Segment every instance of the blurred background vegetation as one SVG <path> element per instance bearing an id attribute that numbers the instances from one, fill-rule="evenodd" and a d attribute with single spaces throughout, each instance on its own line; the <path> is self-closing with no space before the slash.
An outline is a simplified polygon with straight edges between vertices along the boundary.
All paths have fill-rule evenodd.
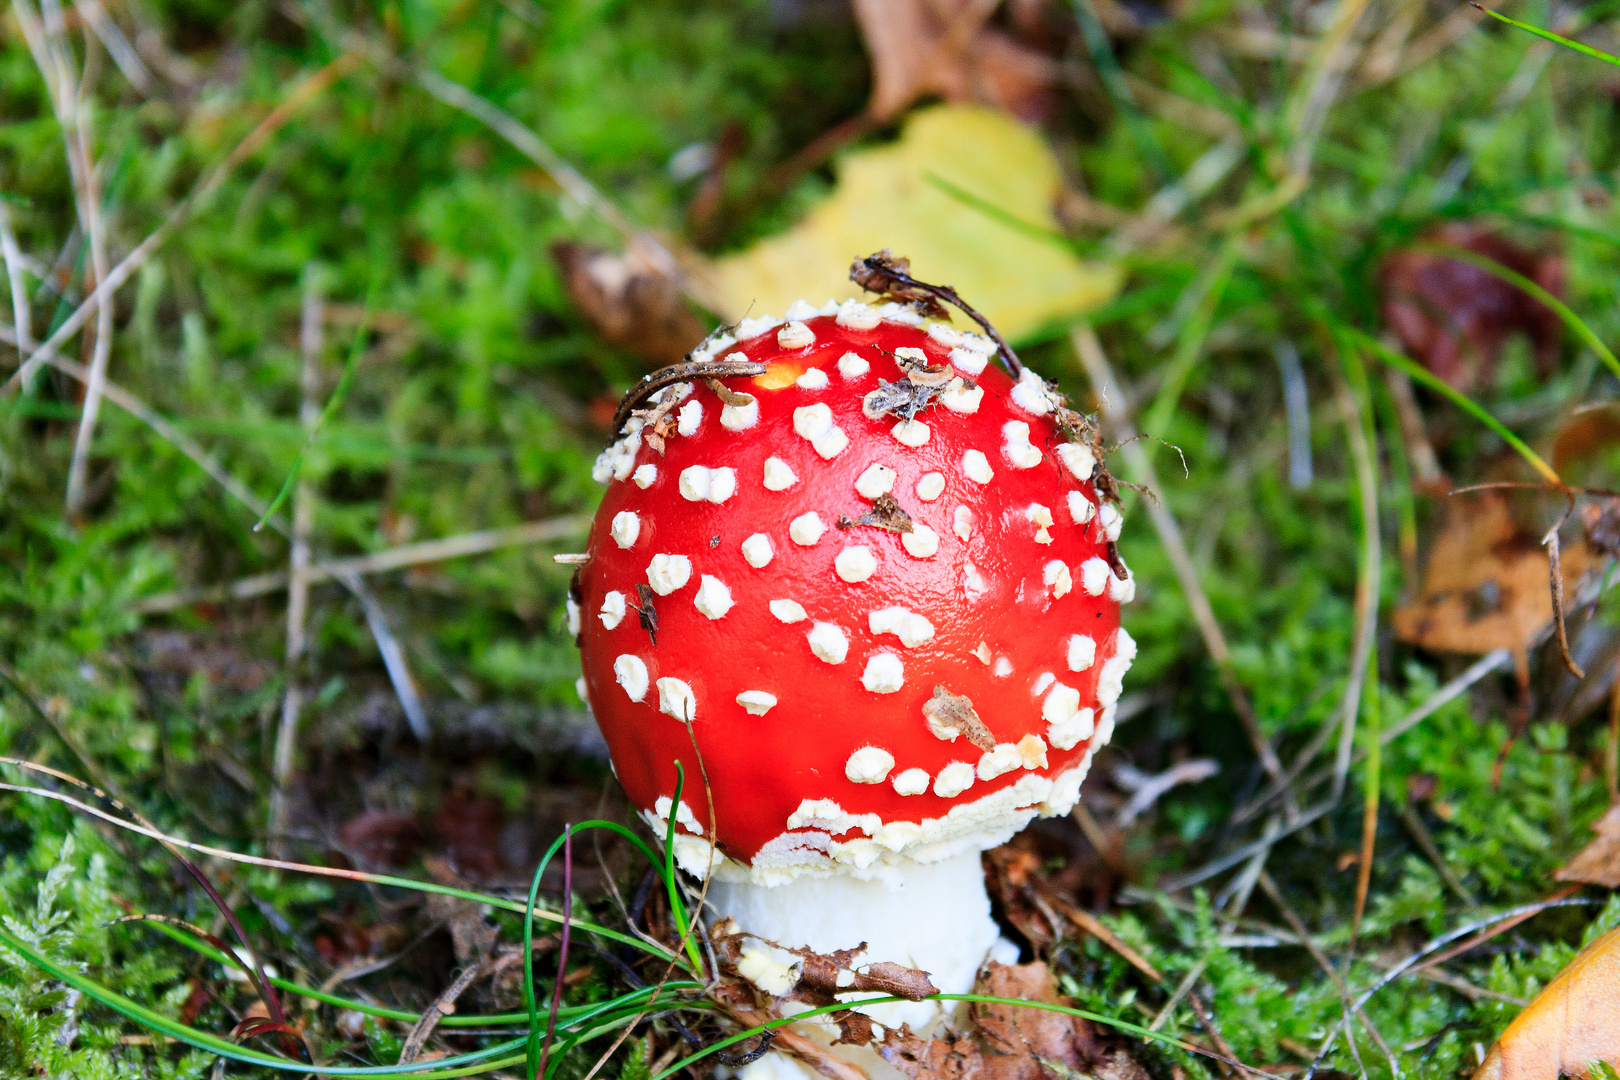
<path id="1" fill-rule="evenodd" d="M 1045 823 L 991 860 L 1001 916 L 1085 1008 L 1171 1032 L 1279 1073 L 1300 1072 L 1344 1014 L 1338 979 L 1359 992 L 1435 934 L 1555 892 L 1602 903 L 1603 887 L 1553 881 L 1614 796 L 1609 703 L 1620 633 L 1600 594 L 1615 547 L 1602 498 L 1564 527 L 1573 677 L 1552 644 L 1543 535 L 1566 504 L 1546 491 L 1448 498 L 1455 485 L 1545 478 L 1422 373 L 1471 397 L 1570 480 L 1612 487 L 1620 377 L 1600 346 L 1620 336 L 1617 73 L 1601 64 L 1435 0 L 731 0 L 77 1 L 19 2 L 0 17 L 0 188 L 8 281 L 0 397 L 0 750 L 98 783 L 167 831 L 219 845 L 522 893 L 545 845 L 571 820 L 624 813 L 575 682 L 558 551 L 577 550 L 598 494 L 590 466 L 628 385 L 779 285 L 845 295 L 844 261 L 787 274 L 780 251 L 826 249 L 844 259 L 892 243 L 860 213 L 887 196 L 919 237 L 948 236 L 917 273 L 1033 299 L 1013 314 L 1021 356 L 1118 438 L 1152 434 L 1113 456 L 1114 473 L 1152 486 L 1178 540 L 1131 494 L 1121 547 L 1142 584 L 1125 622 L 1141 645 L 1115 743 L 1094 766 L 1082 820 Z M 56 802 L 0 793 L 0 908 L 8 926 L 144 1004 L 222 1034 L 262 1005 L 214 961 L 113 917 L 138 910 L 224 927 L 197 883 L 151 843 L 105 831 Z M 224 898 L 284 977 L 413 1011 L 426 1006 L 476 950 L 464 914 L 410 894 L 208 862 Z M 1342 1073 L 1464 1075 L 1523 1003 L 1620 910 L 1551 910 L 1376 996 L 1327 1062 Z M 211 1058 L 164 1043 L 0 950 L 0 1075 L 200 1077 Z M 324 1006 L 298 1014 L 323 1062 L 393 1062 L 407 1027 Z M 1096 937 L 1033 916 L 1016 860 L 1069 903 L 1098 914 L 1165 977 L 1157 985 Z M 1509 13 L 1603 47 L 1616 45 L 1611 5 L 1523 2 Z M 1565 299 L 1600 348 L 1485 268 L 1448 258 L 1434 243 L 1486 255 Z M 612 849 L 574 877 L 581 903 L 598 904 L 629 858 Z M 626 1048 L 625 1077 L 679 1043 L 661 1020 Z M 1143 1048 L 1155 1076 L 1218 1074 L 1195 1055 Z M 570 983 L 570 1001 L 606 998 L 619 977 L 604 963 Z M 468 996 L 511 1009 L 515 984 L 497 979 Z M 125 265 L 104 319 L 85 299 Z M 431 1045 L 465 1051 L 483 1036 L 442 1032 Z M 17 371 L 54 334 L 60 359 Z M 1133 801 L 1151 777 L 1190 780 Z"/>

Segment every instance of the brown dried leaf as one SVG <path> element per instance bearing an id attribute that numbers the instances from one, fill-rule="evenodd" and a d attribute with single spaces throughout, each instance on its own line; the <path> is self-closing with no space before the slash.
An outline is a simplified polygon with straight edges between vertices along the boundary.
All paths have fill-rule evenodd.
<path id="1" fill-rule="evenodd" d="M 368 810 L 344 822 L 336 832 L 346 854 L 370 866 L 404 866 L 424 842 L 422 832 L 414 815 L 380 810 Z"/>
<path id="2" fill-rule="evenodd" d="M 1597 836 L 1570 860 L 1567 865 L 1554 872 L 1554 880 L 1599 885 L 1612 889 L 1620 888 L 1620 806 L 1614 806 L 1592 826 Z"/>
<path id="3" fill-rule="evenodd" d="M 1587 1063 L 1620 1061 L 1620 928 L 1609 932 L 1584 949 L 1524 1010 L 1502 1033 L 1474 1075 L 1474 1080 L 1540 1080 L 1564 1075 L 1588 1076 Z"/>
<path id="4" fill-rule="evenodd" d="M 854 980 L 847 989 L 851 991 L 875 992 L 902 997 L 914 1001 L 920 1001 L 940 991 L 932 984 L 927 972 L 888 961 L 882 961 L 870 964 L 865 972 L 855 972 Z"/>
<path id="5" fill-rule="evenodd" d="M 789 950 L 801 957 L 800 978 L 788 997 L 819 1007 L 835 1004 L 837 994 L 851 988 L 838 986 L 839 971 L 847 970 L 851 960 L 865 950 L 867 944 L 863 941 L 856 949 L 836 950 L 829 954 L 823 954 L 807 948 Z"/>
<path id="6" fill-rule="evenodd" d="M 870 1044 L 874 1038 L 873 1021 L 865 1014 L 852 1009 L 830 1014 L 830 1018 L 839 1026 L 839 1036 L 833 1041 L 833 1045 L 844 1044 L 865 1046 Z"/>
<path id="7" fill-rule="evenodd" d="M 1552 620 L 1553 606 L 1548 584 L 1548 558 L 1536 535 L 1519 527 L 1512 518 L 1507 498 L 1497 491 L 1474 496 L 1457 496 L 1448 501 L 1448 519 L 1430 553 L 1418 597 L 1395 611 L 1392 621 L 1399 639 L 1434 651 L 1481 654 L 1500 648 L 1521 652 Z M 1564 546 L 1561 569 L 1564 588 L 1570 592 L 1591 564 L 1591 551 L 1582 540 Z"/>
<path id="8" fill-rule="evenodd" d="M 877 419 L 885 415 L 896 415 L 905 420 L 911 420 L 930 405 L 940 388 L 915 382 L 908 378 L 891 382 L 879 380 L 878 388 L 868 393 L 863 400 L 863 412 L 870 419 Z"/>
<path id="9" fill-rule="evenodd" d="M 1578 406 L 1561 424 L 1555 433 L 1551 459 L 1554 470 L 1562 474 L 1567 472 L 1571 466 L 1620 445 L 1620 407 L 1607 401 Z"/>
<path id="10" fill-rule="evenodd" d="M 1516 287 L 1475 266 L 1427 252 L 1402 251 L 1390 256 L 1383 269 L 1383 317 L 1415 358 L 1452 385 L 1465 390 L 1491 374 L 1506 338 L 1515 333 L 1526 333 L 1534 344 L 1539 364 L 1545 368 L 1554 358 L 1563 327 L 1557 315 Z M 1556 296 L 1563 292 L 1565 272 L 1561 256 L 1531 252 L 1477 224 L 1451 223 L 1427 237 L 1428 241 L 1481 254 L 1534 281 Z"/>
<path id="11" fill-rule="evenodd" d="M 1054 89 L 1061 75 L 1061 66 L 1046 54 L 1026 46 L 1000 30 L 984 25 L 997 5 L 973 0 L 855 0 L 854 9 L 873 68 L 873 91 L 867 112 L 880 121 L 892 119 L 920 97 L 938 97 L 951 102 L 979 101 L 1001 107 L 1027 120 L 1042 120 L 1055 103 Z"/>
<path id="12" fill-rule="evenodd" d="M 554 244 L 551 249 L 570 298 L 581 315 L 604 340 L 656 366 L 679 362 L 693 343 L 704 337 L 705 327 L 685 305 L 678 282 L 632 248 L 622 256 L 582 244 L 566 241 Z"/>
<path id="13" fill-rule="evenodd" d="M 858 518 L 852 519 L 845 515 L 840 515 L 835 525 L 842 530 L 857 527 L 872 527 L 896 533 L 909 533 L 913 531 L 912 519 L 891 494 L 882 494 L 873 501 L 872 509 Z"/>
<path id="14" fill-rule="evenodd" d="M 1045 1080 L 1050 1076 L 1081 1075 L 1101 1080 L 1148 1080 L 1148 1075 L 1120 1044 L 1083 1019 L 1049 1011 L 1016 1006 L 975 1004 L 970 1014 L 977 1030 L 930 1040 L 918 1037 L 906 1027 L 889 1031 L 878 1049 L 881 1056 L 902 1073 L 917 1080 Z M 1061 1003 L 1055 979 L 1044 963 L 1010 966 L 990 962 L 974 988 L 975 993 L 1035 1002 Z"/>
<path id="15" fill-rule="evenodd" d="M 952 693 L 944 685 L 935 685 L 933 698 L 923 705 L 922 710 L 932 733 L 943 739 L 953 739 L 958 735 L 965 736 L 970 744 L 988 752 L 995 747 L 995 738 L 977 713 L 969 697 Z"/>

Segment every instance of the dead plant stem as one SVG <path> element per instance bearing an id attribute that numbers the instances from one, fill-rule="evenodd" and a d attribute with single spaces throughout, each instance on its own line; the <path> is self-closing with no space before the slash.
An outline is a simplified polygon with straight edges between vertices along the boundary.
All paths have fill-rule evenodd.
<path id="1" fill-rule="evenodd" d="M 197 210 L 203 207 L 239 164 L 253 154 L 303 107 L 359 63 L 359 57 L 347 54 L 337 58 L 302 81 L 180 202 L 165 220 L 104 277 L 99 279 L 95 289 L 39 347 L 31 352 L 0 388 L 0 395 L 26 385 L 41 365 L 59 358 L 58 349 L 84 326 L 90 315 L 106 302 Z M 20 2 L 13 11 L 23 10 Z"/>
<path id="2" fill-rule="evenodd" d="M 1239 683 L 1231 667 L 1229 647 L 1199 578 L 1176 520 L 1167 507 L 1157 497 L 1143 500 L 1206 646 L 1252 746 L 1265 771 L 1276 781 L 1281 782 L 1284 771 L 1273 747 L 1261 731 L 1245 688 Z M 1155 491 L 1160 487 L 1155 470 L 1139 441 L 1131 441 L 1136 433 L 1127 414 L 1124 397 L 1093 328 L 1082 323 L 1071 330 L 1072 344 L 1094 387 L 1114 438 L 1123 444 L 1121 450 L 1136 481 Z M 1290 801 L 1290 813 L 1296 809 Z"/>
<path id="3" fill-rule="evenodd" d="M 8 206 L 2 193 L 0 193 L 0 256 L 3 256 L 12 302 L 14 322 L 15 344 L 20 357 L 32 350 L 30 303 L 24 275 L 24 258 L 15 237 Z"/>
<path id="4" fill-rule="evenodd" d="M 305 625 L 309 592 L 308 570 L 311 559 L 310 538 L 315 518 L 315 494 L 306 469 L 300 476 L 295 493 L 290 556 L 285 651 L 285 688 L 280 721 L 275 742 L 269 824 L 271 850 L 283 855 L 288 825 L 288 793 L 295 767 L 298 725 L 303 703 L 301 663 L 305 649 Z M 325 305 L 320 267 L 313 263 L 305 267 L 300 326 L 300 345 L 302 357 L 300 422 L 306 433 L 314 431 L 320 411 L 322 332 Z"/>

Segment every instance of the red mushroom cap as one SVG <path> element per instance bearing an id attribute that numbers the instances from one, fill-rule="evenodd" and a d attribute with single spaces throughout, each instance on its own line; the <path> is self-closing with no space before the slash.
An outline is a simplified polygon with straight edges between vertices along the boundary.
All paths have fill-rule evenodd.
<path id="1" fill-rule="evenodd" d="M 796 304 L 787 323 L 757 319 L 695 354 L 765 364 L 763 375 L 677 384 L 653 396 L 597 465 L 608 486 L 574 590 L 586 693 L 629 799 L 655 824 L 667 823 L 680 759 L 688 782 L 677 816 L 684 865 L 701 873 L 713 855 L 697 837 L 711 835 L 732 870 L 766 883 L 807 870 L 854 869 L 902 856 L 927 860 L 1001 842 L 1036 815 L 1068 812 L 1095 747 L 1106 742 L 1134 643 L 1119 626 L 1120 603 L 1134 594 L 1134 579 L 1115 575 L 1118 509 L 1098 500 L 1093 446 L 1067 441 L 1054 420 L 1061 404 L 1031 372 L 1016 382 L 991 363 L 993 344 L 901 311 L 848 303 L 819 310 Z"/>

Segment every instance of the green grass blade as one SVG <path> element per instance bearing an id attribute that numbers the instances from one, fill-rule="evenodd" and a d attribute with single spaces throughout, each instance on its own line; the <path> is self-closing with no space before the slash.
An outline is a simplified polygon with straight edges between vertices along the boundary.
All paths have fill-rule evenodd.
<path id="1" fill-rule="evenodd" d="M 1241 241 L 1239 234 L 1233 233 L 1224 243 L 1211 270 L 1208 288 L 1196 307 L 1183 324 L 1178 334 L 1176 351 L 1164 372 L 1161 387 L 1143 422 L 1142 430 L 1148 435 L 1163 438 L 1210 330 L 1216 309 L 1224 294 L 1237 260 Z"/>
<path id="2" fill-rule="evenodd" d="M 363 352 L 373 313 L 381 276 L 375 276 L 339 381 L 306 437 L 281 488 L 254 526 L 253 531 L 258 532 L 272 518 L 291 493 L 301 473 L 306 453 L 314 444 L 324 426 L 341 407 L 351 386 L 358 359 Z"/>
<path id="3" fill-rule="evenodd" d="M 313 1071 L 308 1063 L 275 1056 L 239 1046 L 227 1039 L 189 1026 L 146 1007 L 115 991 L 105 987 L 70 967 L 55 961 L 15 935 L 0 922 L 0 943 L 61 982 L 124 1017 L 148 1029 L 194 1047 L 238 1062 L 284 1071 L 306 1074 Z M 471 1064 L 474 1070 L 488 1069 L 490 1058 L 521 1046 L 524 1039 L 518 1038 L 477 1051 L 428 1063 L 385 1066 L 322 1066 L 317 1070 L 324 1076 L 424 1076 L 423 1068 L 430 1066 Z"/>
<path id="4" fill-rule="evenodd" d="M 1410 358 L 1390 348 L 1370 335 L 1352 328 L 1340 326 L 1341 330 L 1358 345 L 1386 364 L 1403 372 L 1415 381 L 1445 397 L 1493 431 L 1522 456 L 1547 482 L 1560 487 L 1564 486 L 1558 474 L 1522 440 L 1482 407 Z"/>
<path id="5" fill-rule="evenodd" d="M 1474 266 L 1522 290 L 1557 314 L 1568 327 L 1601 357 L 1613 372 L 1620 378 L 1620 361 L 1589 326 L 1569 307 L 1537 283 L 1521 274 L 1479 253 L 1447 245 L 1422 244 L 1415 246 L 1415 250 L 1421 250 Z"/>
<path id="6" fill-rule="evenodd" d="M 688 930 L 688 921 L 680 894 L 674 859 L 674 841 L 676 825 L 683 794 L 685 778 L 683 762 L 676 760 L 675 765 L 677 778 L 667 826 L 664 856 L 664 877 L 670 903 L 672 921 L 682 935 L 682 943 L 694 974 L 702 973 L 703 968 L 696 944 Z"/>
<path id="7" fill-rule="evenodd" d="M 1472 5 L 1492 18 L 1541 38 L 1561 45 L 1588 56 L 1612 65 L 1620 66 L 1620 58 L 1603 51 L 1536 26 L 1508 17 L 1477 3 Z"/>

